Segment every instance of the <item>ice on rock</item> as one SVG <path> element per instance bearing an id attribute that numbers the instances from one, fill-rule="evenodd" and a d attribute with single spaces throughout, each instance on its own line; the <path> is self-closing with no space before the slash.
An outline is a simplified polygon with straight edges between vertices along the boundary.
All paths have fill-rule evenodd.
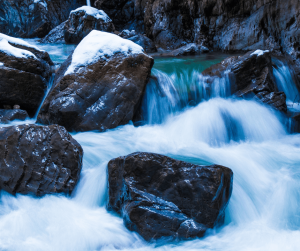
<path id="1" fill-rule="evenodd" d="M 20 49 L 15 47 L 10 44 L 9 43 L 6 39 L 2 38 L 0 38 L 0 51 L 8 55 L 20 58 L 36 58 L 36 56 L 32 53 L 26 50 Z"/>
<path id="2" fill-rule="evenodd" d="M 101 19 L 105 21 L 106 22 L 111 22 L 111 20 L 107 14 L 102 10 L 99 10 L 93 7 L 89 6 L 83 6 L 79 8 L 78 8 L 75 10 L 71 11 L 71 13 L 80 12 L 78 11 L 83 11 L 87 14 L 96 18 L 97 19 Z"/>
<path id="3" fill-rule="evenodd" d="M 256 50 L 255 52 L 251 53 L 250 57 L 251 56 L 255 55 L 260 56 L 261 56 L 265 53 L 269 52 L 269 50 L 264 50 L 266 51 L 260 50 Z"/>
<path id="4" fill-rule="evenodd" d="M 121 38 L 117 35 L 110 33 L 94 30 L 84 38 L 76 48 L 72 56 L 72 60 L 70 65 L 65 73 L 65 75 L 71 74 L 78 71 L 79 68 L 92 64 L 100 59 L 105 59 L 117 53 L 121 53 L 127 56 L 132 54 L 136 54 L 145 53 L 142 47 L 129 40 Z"/>

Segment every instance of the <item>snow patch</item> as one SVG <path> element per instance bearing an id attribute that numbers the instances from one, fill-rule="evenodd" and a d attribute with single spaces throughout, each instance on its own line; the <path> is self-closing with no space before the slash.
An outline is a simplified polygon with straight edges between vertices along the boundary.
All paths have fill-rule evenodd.
<path id="1" fill-rule="evenodd" d="M 78 8 L 75 10 L 71 11 L 71 13 L 77 13 L 75 12 L 83 11 L 87 14 L 96 18 L 97 19 L 101 19 L 105 21 L 106 22 L 111 22 L 111 20 L 107 14 L 102 10 L 99 10 L 93 7 L 89 6 L 83 6 L 79 8 Z"/>
<path id="2" fill-rule="evenodd" d="M 100 59 L 105 59 L 112 56 L 117 53 L 121 53 L 127 56 L 133 54 L 139 54 L 144 52 L 142 47 L 129 40 L 121 38 L 117 35 L 110 33 L 94 30 L 93 30 L 84 38 L 76 48 L 72 56 L 72 60 L 70 65 L 65 73 L 67 75 L 78 71 L 78 68 L 87 66 L 96 62 Z"/>
<path id="3" fill-rule="evenodd" d="M 14 47 L 11 45 L 9 43 L 6 39 L 0 38 L 0 51 L 3 52 L 8 55 L 20 58 L 36 58 L 36 56 L 32 53 L 26 50 L 21 49 Z"/>
<path id="4" fill-rule="evenodd" d="M 43 51 L 44 50 L 40 50 L 37 46 L 32 45 L 25 41 L 21 39 L 8 36 L 2 33 L 0 33 L 0 39 L 2 38 L 6 40 L 10 43 L 19 45 L 24 46 L 30 48 L 32 48 L 39 51 Z"/>
<path id="5" fill-rule="evenodd" d="M 269 52 L 269 50 L 264 50 L 266 51 L 260 50 L 256 50 L 256 51 L 250 54 L 250 56 L 257 55 L 257 56 L 261 56 L 265 53 Z"/>
<path id="6" fill-rule="evenodd" d="M 4 63 L 0 62 L 0 67 L 5 65 L 4 64 Z"/>
<path id="7" fill-rule="evenodd" d="M 46 10 L 48 10 L 47 7 L 47 2 L 43 0 L 34 0 L 34 3 L 38 3 L 43 6 L 44 6 Z"/>

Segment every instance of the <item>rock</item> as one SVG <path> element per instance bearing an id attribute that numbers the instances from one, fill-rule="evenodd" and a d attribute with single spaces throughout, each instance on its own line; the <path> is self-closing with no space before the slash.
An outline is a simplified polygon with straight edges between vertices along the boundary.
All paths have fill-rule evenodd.
<path id="1" fill-rule="evenodd" d="M 17 120 L 24 120 L 28 117 L 29 117 L 27 112 L 23 110 L 17 109 L 9 109 L 11 110 L 0 109 L 0 123 L 9 123 L 10 121 Z"/>
<path id="2" fill-rule="evenodd" d="M 148 53 L 152 53 L 157 52 L 157 49 L 153 41 L 147 37 L 141 34 L 137 34 L 134 30 L 130 31 L 128 30 L 124 30 L 118 35 L 126 39 L 130 40 L 135 43 L 139 45 Z"/>
<path id="3" fill-rule="evenodd" d="M 0 34 L 0 108 L 4 108 L 5 104 L 11 106 L 18 104 L 25 110 L 27 111 L 30 116 L 34 116 L 43 99 L 48 82 L 52 74 L 52 67 L 53 63 L 48 54 L 20 39 L 13 38 L 2 34 Z"/>
<path id="4" fill-rule="evenodd" d="M 286 95 L 283 93 L 278 91 L 273 73 L 271 54 L 269 51 L 256 50 L 249 52 L 242 56 L 238 56 L 230 57 L 215 65 L 205 70 L 202 74 L 204 78 L 203 79 L 211 90 L 213 84 L 219 83 L 214 81 L 216 79 L 225 78 L 225 81 L 230 81 L 231 93 L 239 97 L 249 98 L 253 97 L 263 102 L 272 106 L 280 111 L 285 112 L 287 111 L 286 100 Z"/>
<path id="5" fill-rule="evenodd" d="M 162 155 L 150 153 L 134 153 L 127 156 L 117 158 L 112 160 L 108 163 L 109 199 L 108 208 L 122 215 L 124 221 L 127 228 L 137 232 L 147 240 L 158 239 L 162 237 L 178 238 L 183 239 L 203 236 L 207 228 L 212 228 L 223 223 L 224 219 L 225 209 L 229 201 L 232 190 L 233 173 L 230 169 L 219 165 L 205 166 L 196 165 L 173 159 Z"/>
<path id="6" fill-rule="evenodd" d="M 50 31 L 49 34 L 39 41 L 42 43 L 65 43 L 64 34 L 64 29 L 66 21 L 65 21 Z"/>
<path id="7" fill-rule="evenodd" d="M 68 20 L 66 21 L 64 29 L 64 38 L 66 43 L 76 44 L 78 43 L 93 30 L 97 30 L 109 32 L 114 32 L 115 28 L 111 20 L 104 11 L 91 7 L 87 6 L 83 6 L 71 12 Z"/>
<path id="8" fill-rule="evenodd" d="M 195 44 L 196 43 L 191 43 L 177 49 L 170 52 L 164 55 L 167 56 L 181 56 L 198 55 L 204 53 L 210 52 L 209 51 L 209 49 L 204 46 Z"/>
<path id="9" fill-rule="evenodd" d="M 123 0 L 98 0 L 94 3 L 96 7 L 104 10 L 112 19 L 116 26 L 119 30 L 131 28 L 139 31 L 139 33 L 144 33 L 158 45 L 165 49 L 173 50 L 182 46 L 186 43 L 191 43 L 202 44 L 207 47 L 216 50 L 233 51 L 263 49 L 270 49 L 267 41 L 269 37 L 273 37 L 275 43 L 281 47 L 283 51 L 293 56 L 296 60 L 299 53 L 300 15 L 300 2 L 296 0 L 289 0 L 285 1 L 281 0 L 255 0 L 251 1 L 247 0 L 242 0 L 238 1 L 232 0 L 209 0 L 205 1 L 195 0 L 180 1 L 170 0 L 151 0 L 145 1 Z"/>
<path id="10" fill-rule="evenodd" d="M 66 0 L 62 1 L 56 0 L 7 0 L 3 1 L 0 1 L 0 32 L 17 37 L 30 38 L 37 37 L 41 38 L 45 36 L 54 28 L 63 22 L 66 21 L 69 15 L 70 11 L 86 4 L 86 0 Z"/>
<path id="11" fill-rule="evenodd" d="M 140 103 L 153 66 L 153 59 L 144 53 L 142 48 L 136 44 L 130 41 L 113 34 L 94 30 L 86 37 L 81 42 L 77 47 L 74 52 L 63 64 L 59 70 L 54 81 L 54 86 L 42 105 L 38 118 L 38 122 L 45 124 L 59 124 L 65 126 L 68 131 L 79 131 L 98 130 L 102 131 L 126 124 L 132 119 Z"/>
<path id="12" fill-rule="evenodd" d="M 47 126 L 27 125 L 4 127 L 0 128 L 0 188 L 12 194 L 18 193 L 25 194 L 30 194 L 38 196 L 42 196 L 46 194 L 59 193 L 65 193 L 70 194 L 78 181 L 82 165 L 82 161 L 83 151 L 81 147 L 63 127 L 56 125 Z"/>

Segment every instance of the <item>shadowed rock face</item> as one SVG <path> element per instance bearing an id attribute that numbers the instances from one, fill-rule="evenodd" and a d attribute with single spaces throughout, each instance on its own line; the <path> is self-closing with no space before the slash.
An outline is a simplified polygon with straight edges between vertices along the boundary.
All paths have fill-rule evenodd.
<path id="1" fill-rule="evenodd" d="M 144 33 L 158 45 L 166 49 L 176 49 L 188 43 L 195 43 L 207 46 L 216 50 L 234 51 L 239 50 L 270 49 L 270 40 L 273 48 L 280 48 L 285 52 L 293 56 L 295 60 L 299 57 L 300 17 L 300 2 L 296 0 L 242 0 L 238 1 L 232 0 L 187 0 L 183 1 L 173 0 L 139 0 L 135 1 L 131 0 L 97 0 L 94 5 L 100 9 L 104 9 L 107 14 L 111 17 L 116 26 L 119 30 L 130 27 L 140 32 Z"/>
<path id="2" fill-rule="evenodd" d="M 272 106 L 280 111 L 285 112 L 287 111 L 286 100 L 286 95 L 282 92 L 278 92 L 278 91 L 273 73 L 272 62 L 271 58 L 272 54 L 268 51 L 262 51 L 258 50 L 249 52 L 242 56 L 238 56 L 230 57 L 222 61 L 221 63 L 214 65 L 203 72 L 204 80 L 209 86 L 213 85 L 216 78 L 222 78 L 227 77 L 231 84 L 231 94 L 234 94 L 239 97 L 254 98 L 259 100 Z"/>
<path id="3" fill-rule="evenodd" d="M 66 21 L 65 21 L 50 31 L 49 34 L 39 41 L 42 43 L 65 43 L 64 36 L 64 29 Z"/>
<path id="4" fill-rule="evenodd" d="M 205 166 L 196 165 L 173 159 L 162 155 L 150 153 L 134 153 L 127 156 L 114 159 L 108 163 L 109 185 L 109 201 L 108 208 L 122 214 L 126 226 L 131 230 L 136 231 L 147 240 L 158 239 L 162 237 L 179 238 L 183 238 L 202 237 L 207 228 L 211 228 L 223 223 L 225 209 L 231 196 L 233 175 L 232 171 L 228 168 L 219 165 Z"/>
<path id="5" fill-rule="evenodd" d="M 38 116 L 38 122 L 45 124 L 58 124 L 63 126 L 69 131 L 81 131 L 98 130 L 102 131 L 126 124 L 133 119 L 134 115 L 137 110 L 140 103 L 153 66 L 153 59 L 145 54 L 141 53 L 126 55 L 118 52 L 109 57 L 100 58 L 93 63 L 81 67 L 78 71 L 65 74 L 72 61 L 72 54 L 64 63 L 59 70 L 54 81 L 54 86 L 44 102 Z"/>
<path id="6" fill-rule="evenodd" d="M 93 30 L 96 30 L 108 32 L 114 32 L 115 28 L 112 22 L 108 16 L 104 12 L 103 18 L 97 18 L 92 15 L 90 15 L 84 10 L 80 8 L 71 12 L 69 18 L 65 23 L 64 30 L 64 38 L 66 43 L 77 44 L 86 36 Z M 90 7 L 92 9 L 97 10 L 97 9 Z"/>
<path id="7" fill-rule="evenodd" d="M 54 193 L 65 193 L 70 194 L 73 190 L 78 181 L 82 165 L 82 161 L 83 151 L 81 147 L 62 126 L 54 125 L 48 126 L 26 125 L 15 126 L 0 128 L 0 188 L 10 193 L 32 194 L 38 196 Z"/>
<path id="8" fill-rule="evenodd" d="M 24 120 L 28 117 L 28 113 L 26 111 L 18 109 L 0 109 L 0 123 L 9 123 L 10 121 L 17 120 Z"/>
<path id="9" fill-rule="evenodd" d="M 86 5 L 86 0 L 42 0 L 38 1 L 30 0 L 7 0 L 3 1 L 0 1 L 0 32 L 17 37 L 39 37 L 41 38 L 48 34 L 50 30 L 62 23 L 68 18 L 70 11 L 75 9 L 83 5 Z"/>
<path id="10" fill-rule="evenodd" d="M 5 105 L 13 106 L 17 104 L 24 110 L 26 110 L 30 116 L 34 116 L 44 96 L 48 81 L 49 81 L 52 74 L 51 66 L 54 65 L 49 56 L 46 52 L 22 45 L 9 42 L 7 46 L 11 46 L 12 50 L 16 48 L 24 50 L 33 53 L 33 56 L 27 57 L 18 57 L 10 54 L 0 48 L 0 108 L 4 108 Z"/>

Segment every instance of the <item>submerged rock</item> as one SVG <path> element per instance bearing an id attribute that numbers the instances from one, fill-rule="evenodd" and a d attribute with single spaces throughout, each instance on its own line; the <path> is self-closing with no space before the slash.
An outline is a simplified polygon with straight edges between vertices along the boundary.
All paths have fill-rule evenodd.
<path id="1" fill-rule="evenodd" d="M 228 168 L 219 165 L 205 166 L 196 165 L 173 159 L 162 155 L 150 153 L 134 153 L 127 156 L 114 159 L 108 163 L 109 185 L 109 209 L 113 210 L 122 215 L 125 224 L 129 229 L 137 232 L 147 240 L 158 239 L 162 237 L 179 238 L 190 238 L 203 236 L 207 228 L 212 228 L 223 223 L 224 219 L 225 209 L 231 196 L 233 175 L 232 171 Z"/>
<path id="2" fill-rule="evenodd" d="M 64 35 L 64 29 L 66 21 L 65 21 L 50 31 L 48 35 L 39 41 L 42 43 L 63 43 L 65 42 Z"/>
<path id="3" fill-rule="evenodd" d="M 48 54 L 44 51 L 39 50 L 37 47 L 33 46 L 22 40 L 10 37 L 0 33 L 0 108 L 4 108 L 5 104 L 11 106 L 18 104 L 32 116 L 35 114 L 42 101 L 49 80 L 52 74 L 52 70 L 51 67 L 53 64 Z"/>
<path id="4" fill-rule="evenodd" d="M 0 123 L 9 123 L 10 121 L 17 120 L 24 120 L 28 117 L 29 117 L 28 113 L 26 111 L 19 109 L 0 109 Z"/>
<path id="5" fill-rule="evenodd" d="M 157 52 L 157 49 L 153 41 L 144 35 L 136 33 L 133 29 L 132 31 L 126 30 L 124 30 L 118 35 L 129 40 L 139 45 L 148 53 L 152 53 Z"/>
<path id="6" fill-rule="evenodd" d="M 141 100 L 150 75 L 153 63 L 153 59 L 144 53 L 141 47 L 130 41 L 113 34 L 94 30 L 86 37 L 82 41 L 77 47 L 74 52 L 63 64 L 59 70 L 54 81 L 54 86 L 43 104 L 38 117 L 38 122 L 46 124 L 59 124 L 65 126 L 67 130 L 71 131 L 106 130 L 125 124 L 132 120 L 135 113 Z"/>
<path id="7" fill-rule="evenodd" d="M 47 126 L 29 125 L 20 125 L 0 128 L 0 188 L 10 193 L 32 194 L 38 196 L 54 193 L 65 193 L 70 194 L 78 181 L 82 165 L 82 161 L 83 151 L 81 147 L 63 127 L 56 125 Z"/>
<path id="8" fill-rule="evenodd" d="M 205 70 L 202 74 L 204 78 L 203 78 L 209 89 L 213 89 L 215 84 L 219 82 L 214 80 L 224 78 L 225 80 L 230 82 L 231 93 L 239 97 L 250 98 L 255 98 L 283 112 L 287 112 L 286 99 L 286 95 L 282 92 L 278 91 L 273 73 L 271 54 L 269 51 L 256 50 L 249 52 L 242 56 L 236 56 L 230 57 L 215 65 Z"/>
<path id="9" fill-rule="evenodd" d="M 93 30 L 97 30 L 109 32 L 114 32 L 115 30 L 114 26 L 111 20 L 104 11 L 91 7 L 87 6 L 83 6 L 71 12 L 69 18 L 65 23 L 64 30 L 64 38 L 66 43 L 77 44 L 86 36 Z"/>

